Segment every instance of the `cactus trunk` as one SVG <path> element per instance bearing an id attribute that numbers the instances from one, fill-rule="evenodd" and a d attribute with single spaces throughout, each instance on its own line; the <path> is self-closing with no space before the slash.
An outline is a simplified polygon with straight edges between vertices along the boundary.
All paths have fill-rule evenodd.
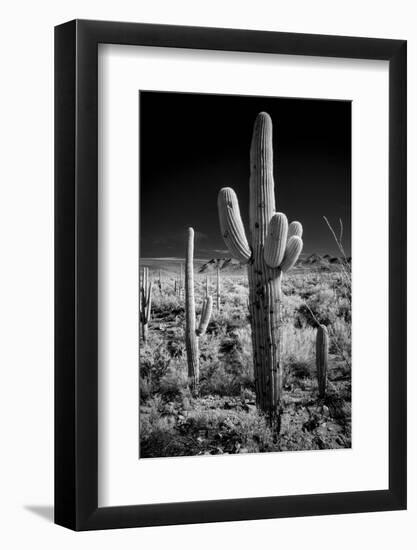
<path id="1" fill-rule="evenodd" d="M 190 387 L 194 393 L 198 390 L 199 372 L 198 339 L 196 335 L 196 322 L 195 309 L 194 286 L 194 269 L 193 265 L 194 253 L 194 229 L 188 228 L 188 237 L 186 253 L 185 288 L 186 345 L 188 368 L 188 375 Z"/>
<path id="2" fill-rule="evenodd" d="M 250 175 L 250 236 L 252 244 L 252 258 L 248 266 L 250 312 L 251 318 L 255 384 L 259 407 L 273 417 L 278 413 L 281 389 L 280 337 L 281 295 L 281 271 L 266 264 L 264 257 L 264 249 L 270 220 L 275 213 L 275 202 L 273 172 L 272 133 L 272 125 L 268 117 L 258 116 L 255 125 L 251 144 L 250 159 L 251 170 Z"/>
<path id="3" fill-rule="evenodd" d="M 325 325 L 319 325 L 317 330 L 316 341 L 316 362 L 318 381 L 319 397 L 324 399 L 326 392 L 327 380 L 328 358 L 328 348 L 329 342 L 328 333 L 327 329 Z"/>

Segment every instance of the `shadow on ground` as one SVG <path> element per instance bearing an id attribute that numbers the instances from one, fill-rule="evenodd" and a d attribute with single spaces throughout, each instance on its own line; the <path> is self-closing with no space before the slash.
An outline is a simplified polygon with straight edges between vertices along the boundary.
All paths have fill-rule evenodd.
<path id="1" fill-rule="evenodd" d="M 54 507 L 51 505 L 27 505 L 23 507 L 28 511 L 48 521 L 49 522 L 53 522 L 54 520 Z"/>

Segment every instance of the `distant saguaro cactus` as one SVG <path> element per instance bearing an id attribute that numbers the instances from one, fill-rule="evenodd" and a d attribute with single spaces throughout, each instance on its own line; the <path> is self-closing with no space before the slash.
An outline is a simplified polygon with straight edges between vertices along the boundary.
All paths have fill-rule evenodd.
<path id="1" fill-rule="evenodd" d="M 152 289 L 152 281 L 149 280 L 149 268 L 143 267 L 142 282 L 140 289 L 139 305 L 140 313 L 140 318 L 142 330 L 142 337 L 145 342 L 148 334 L 148 327 L 151 315 Z"/>
<path id="2" fill-rule="evenodd" d="M 318 381 L 319 397 L 323 398 L 325 397 L 327 382 L 328 358 L 329 337 L 327 329 L 325 325 L 320 324 L 317 329 L 316 342 L 316 364 Z"/>
<path id="3" fill-rule="evenodd" d="M 250 169 L 249 240 L 247 239 L 241 217 L 237 196 L 232 188 L 224 188 L 219 191 L 218 206 L 221 232 L 228 249 L 235 258 L 248 265 L 249 293 L 249 300 L 252 334 L 255 386 L 258 407 L 269 415 L 272 422 L 279 416 L 282 387 L 282 367 L 280 359 L 280 350 L 281 302 L 282 298 L 281 285 L 282 274 L 294 266 L 302 250 L 302 225 L 298 222 L 291 222 L 289 231 L 286 214 L 275 212 L 275 203 L 273 167 L 272 124 L 270 116 L 263 112 L 258 114 L 254 124 L 250 153 Z"/>
<path id="4" fill-rule="evenodd" d="M 185 285 L 185 315 L 186 319 L 185 334 L 188 368 L 188 376 L 191 389 L 194 393 L 198 392 L 199 376 L 199 360 L 198 337 L 205 333 L 212 313 L 212 300 L 211 296 L 206 297 L 203 302 L 199 325 L 196 329 L 195 299 L 194 296 L 194 267 L 193 263 L 194 255 L 194 229 L 189 227 L 186 254 Z"/>

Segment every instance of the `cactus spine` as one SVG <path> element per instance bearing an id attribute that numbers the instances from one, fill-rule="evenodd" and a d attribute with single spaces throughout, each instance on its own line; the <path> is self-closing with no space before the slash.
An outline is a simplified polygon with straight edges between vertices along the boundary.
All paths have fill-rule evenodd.
<path id="1" fill-rule="evenodd" d="M 328 333 L 327 329 L 325 325 L 320 324 L 317 330 L 316 341 L 316 364 L 318 381 L 319 397 L 324 398 L 325 397 L 327 382 L 328 356 L 328 352 L 329 340 Z"/>
<path id="2" fill-rule="evenodd" d="M 302 248 L 302 240 L 297 232 L 302 227 L 298 221 L 290 224 L 291 237 L 288 239 L 289 228 L 286 216 L 280 212 L 276 214 L 273 171 L 272 122 L 268 113 L 259 113 L 255 121 L 250 150 L 250 169 L 249 242 L 246 236 L 240 213 L 238 200 L 234 191 L 230 188 L 224 188 L 219 191 L 218 204 L 220 226 L 224 240 L 232 255 L 241 262 L 248 264 L 249 293 L 255 384 L 258 407 L 266 413 L 273 422 L 279 416 L 282 382 L 282 366 L 280 360 L 280 350 L 281 302 L 282 298 L 281 287 L 282 273 L 287 271 L 296 263 Z"/>
<path id="3" fill-rule="evenodd" d="M 142 284 L 140 290 L 139 304 L 140 314 L 140 318 L 142 330 L 142 337 L 145 342 L 148 334 L 148 328 L 151 315 L 152 289 L 152 281 L 149 280 L 149 268 L 144 267 L 142 277 Z"/>
<path id="4" fill-rule="evenodd" d="M 212 300 L 211 296 L 206 297 L 203 302 L 199 325 L 196 329 L 195 299 L 194 294 L 194 268 L 193 264 L 194 256 L 194 229 L 189 227 L 186 254 L 185 285 L 185 312 L 186 320 L 185 335 L 187 356 L 189 384 L 193 393 L 198 393 L 199 375 L 199 362 L 198 337 L 205 333 L 212 313 Z"/>

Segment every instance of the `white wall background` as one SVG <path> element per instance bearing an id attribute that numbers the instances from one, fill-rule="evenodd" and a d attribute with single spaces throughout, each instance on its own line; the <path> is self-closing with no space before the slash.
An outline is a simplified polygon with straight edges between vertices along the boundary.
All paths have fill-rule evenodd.
<path id="1" fill-rule="evenodd" d="M 91 548 L 157 548 L 166 546 L 172 549 L 227 547 L 251 548 L 263 546 L 349 550 L 371 544 L 376 548 L 414 548 L 417 540 L 417 461 L 416 338 L 416 284 L 409 287 L 409 511 L 402 512 L 153 528 L 76 534 L 52 524 L 53 470 L 53 26 L 70 19 L 80 18 L 259 29 L 408 39 L 409 148 L 409 281 L 415 281 L 417 276 L 416 248 L 417 224 L 416 177 L 417 17 L 414 1 L 328 0 L 269 1 L 265 0 L 213 0 L 204 3 L 191 0 L 111 0 L 40 0 L 34 2 L 16 0 L 4 5 L 1 11 L 0 162 L 0 373 L 0 516 L 1 520 L 0 545 L 8 549 L 31 547 L 48 549 Z"/>

